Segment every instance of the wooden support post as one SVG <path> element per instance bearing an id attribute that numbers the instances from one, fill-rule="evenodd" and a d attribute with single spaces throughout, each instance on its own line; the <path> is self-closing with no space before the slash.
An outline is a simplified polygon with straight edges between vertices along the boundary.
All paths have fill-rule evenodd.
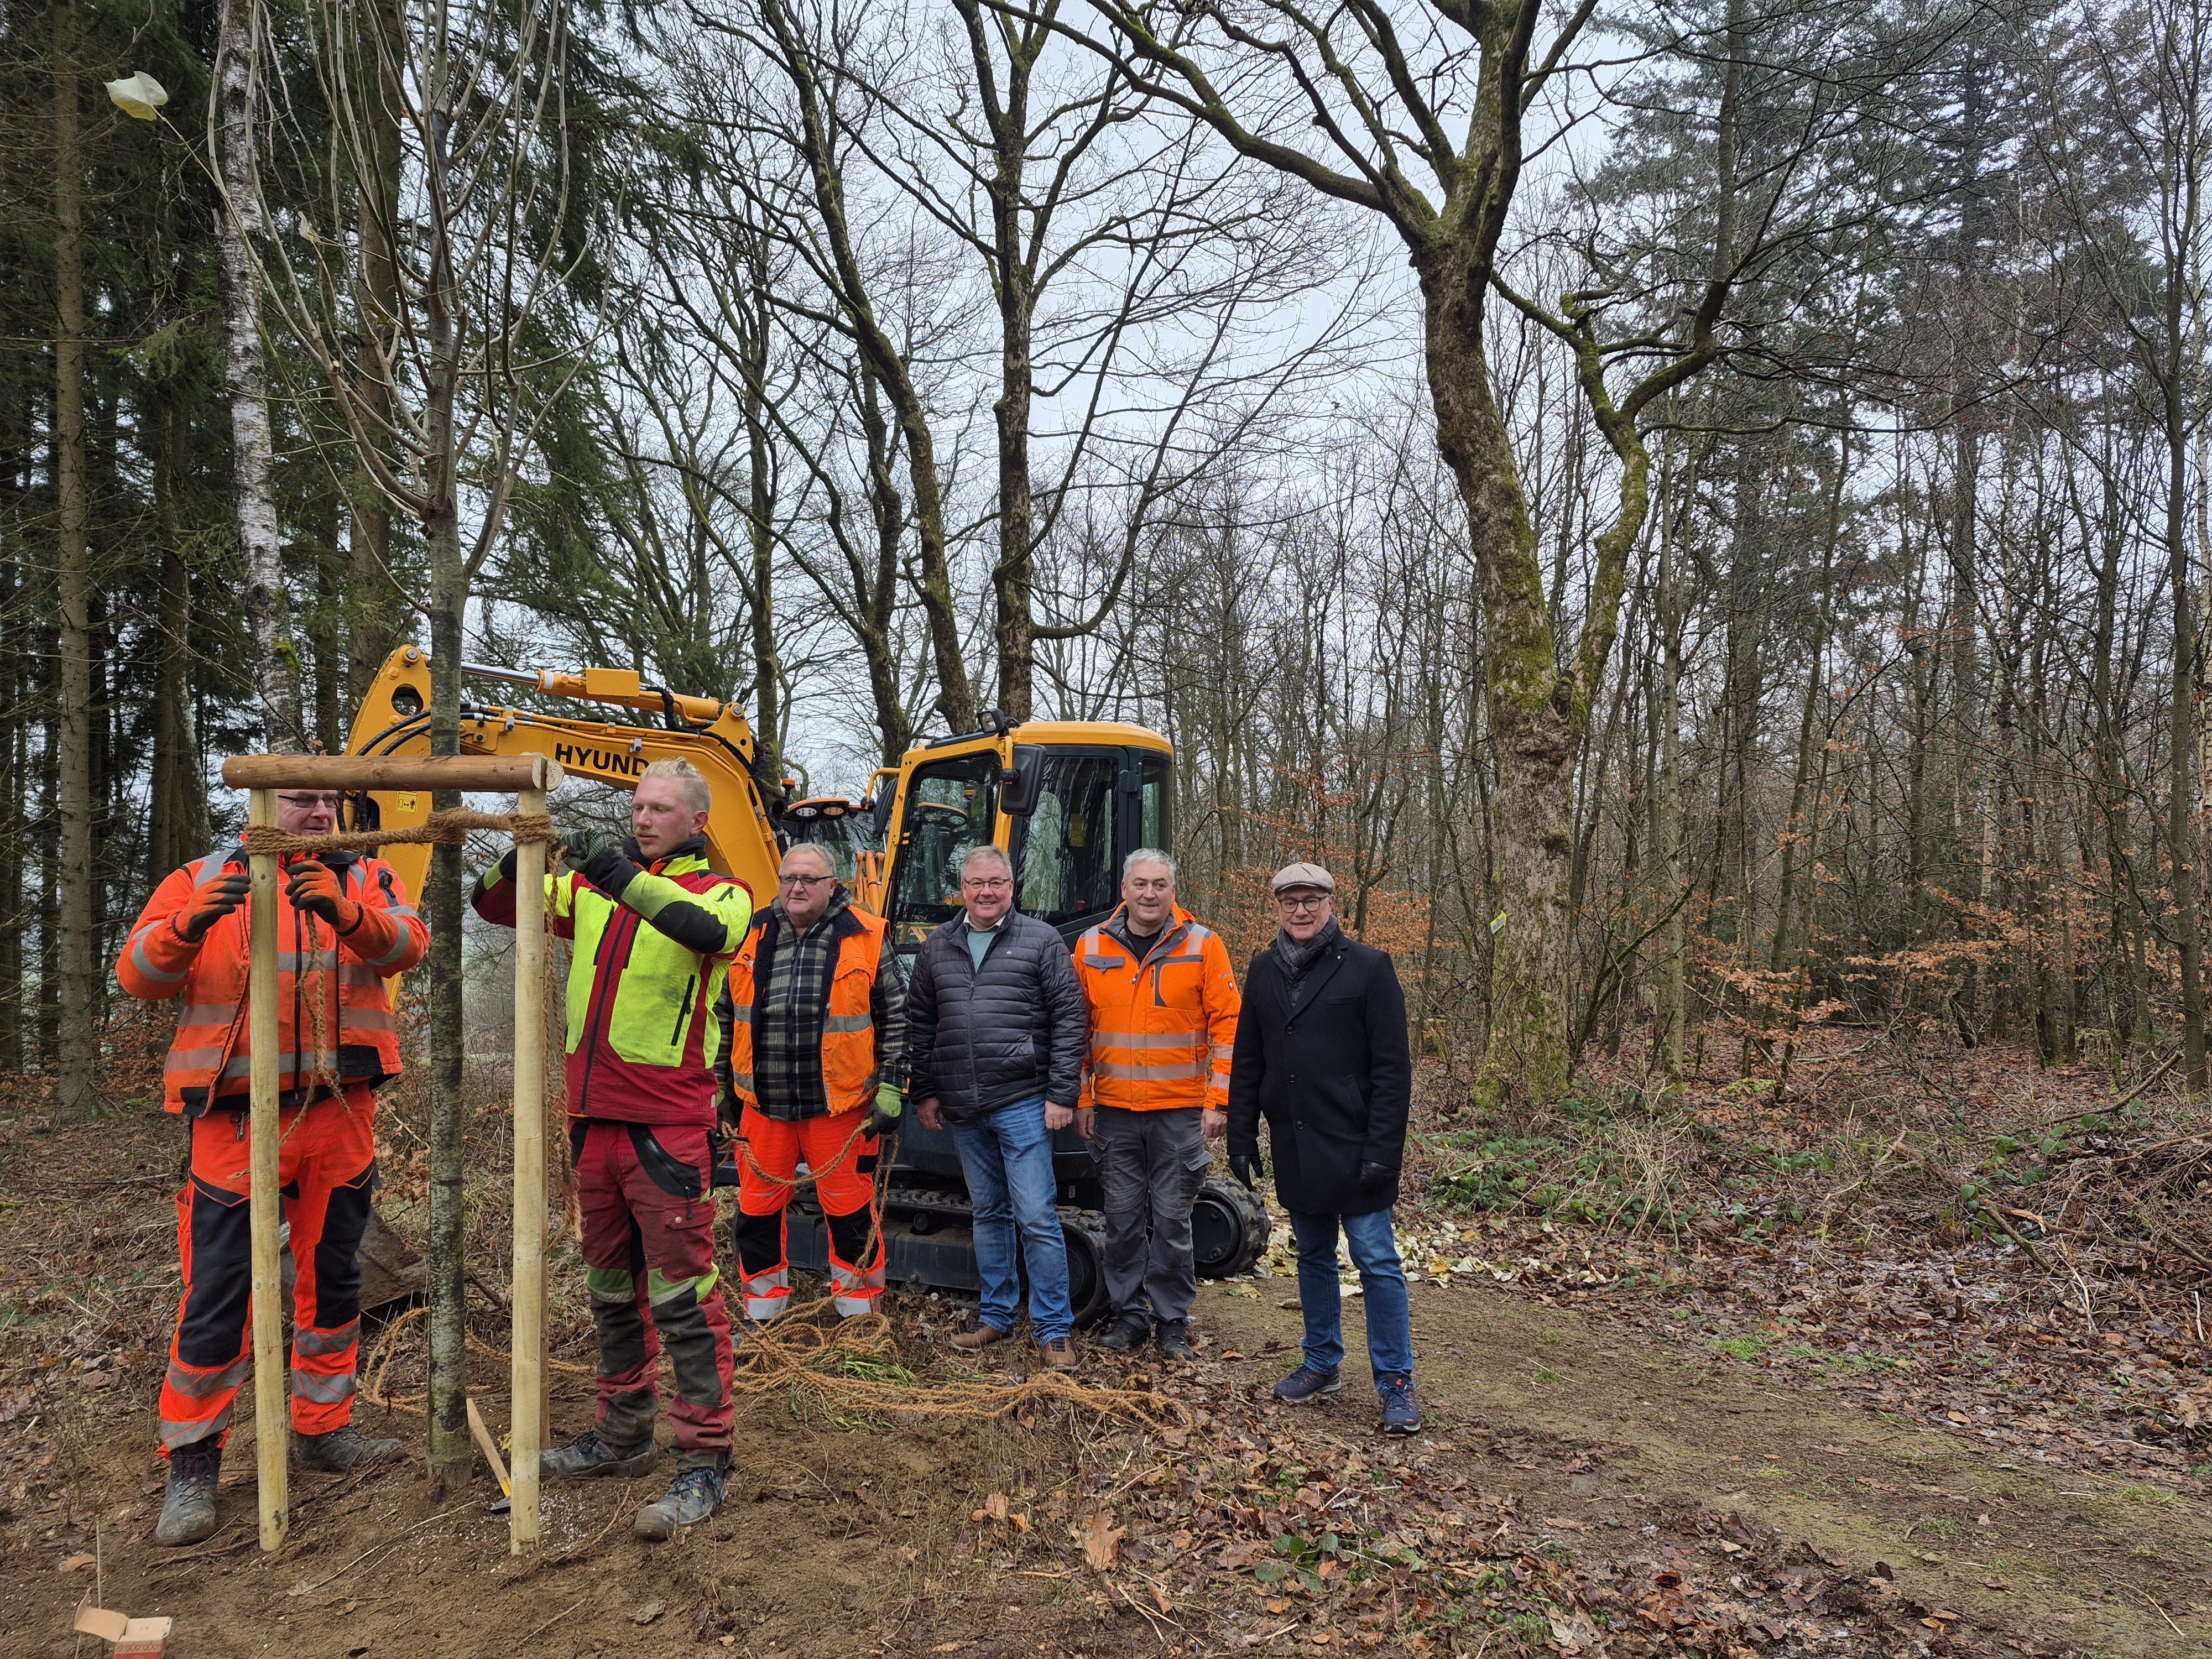
<path id="1" fill-rule="evenodd" d="M 279 1175 L 278 1060 L 279 1057 L 278 876 L 276 857 L 255 854 L 249 856 L 250 1220 L 252 1274 L 252 1321 L 260 1545 L 265 1553 L 280 1549 L 287 1536 L 289 1399 L 283 1347 L 280 1234 L 283 1206 Z M 276 823 L 275 789 L 258 787 L 250 793 L 249 823 L 258 826 Z"/>
<path id="2" fill-rule="evenodd" d="M 540 1538 L 540 1461 L 545 1431 L 544 1413 L 545 1278 L 546 1156 L 544 1109 L 545 842 L 518 842 L 515 876 L 517 890 L 513 1079 L 514 1142 L 514 1278 L 511 1291 L 511 1553 L 519 1557 L 536 1548 Z M 547 808 L 543 789 L 526 789 L 517 794 L 517 812 L 542 815 Z"/>

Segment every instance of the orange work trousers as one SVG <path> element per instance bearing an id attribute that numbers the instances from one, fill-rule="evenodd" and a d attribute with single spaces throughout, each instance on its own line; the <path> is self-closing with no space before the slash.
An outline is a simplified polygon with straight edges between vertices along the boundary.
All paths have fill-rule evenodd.
<path id="1" fill-rule="evenodd" d="M 280 1113 L 279 1181 L 295 1269 L 291 1379 L 292 1427 L 304 1435 L 330 1432 L 349 1422 L 356 1385 L 361 1282 L 358 1248 L 368 1222 L 375 1182 L 372 1091 L 365 1085 L 351 1085 L 341 1098 L 323 1100 Z M 227 1437 L 235 1396 L 248 1371 L 251 1302 L 250 1146 L 246 1111 L 216 1109 L 191 1121 L 190 1175 L 177 1200 L 183 1290 L 169 1364 L 159 1398 L 160 1436 L 162 1454 Z"/>
<path id="2" fill-rule="evenodd" d="M 786 1222 L 793 1179 L 802 1157 L 814 1178 L 815 1191 L 827 1224 L 834 1305 L 845 1318 L 877 1310 L 885 1282 L 884 1252 L 873 1204 L 873 1179 L 879 1155 L 878 1139 L 857 1133 L 866 1108 L 793 1121 L 769 1118 L 748 1104 L 742 1114 L 738 1213 L 732 1224 L 732 1242 L 738 1257 L 745 1316 L 754 1322 L 766 1322 L 783 1312 L 789 1304 L 790 1281 Z"/>

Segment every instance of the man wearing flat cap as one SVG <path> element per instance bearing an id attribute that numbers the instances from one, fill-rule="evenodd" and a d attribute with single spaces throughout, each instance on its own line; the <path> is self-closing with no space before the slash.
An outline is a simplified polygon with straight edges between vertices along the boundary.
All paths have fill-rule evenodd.
<path id="1" fill-rule="evenodd" d="M 1333 915 L 1334 879 L 1324 867 L 1301 861 L 1280 870 L 1272 882 L 1279 933 L 1249 963 L 1236 1034 L 1228 1094 L 1228 1144 L 1231 1170 L 1249 1186 L 1262 1172 L 1257 1129 L 1267 1120 L 1277 1194 L 1293 1224 L 1304 1334 L 1301 1365 L 1273 1389 L 1276 1400 L 1299 1404 L 1339 1390 L 1344 1354 L 1336 1243 L 1341 1231 L 1362 1282 L 1370 1367 L 1387 1434 L 1413 1434 L 1422 1425 L 1413 1386 L 1408 1294 L 1392 1225 L 1408 1119 L 1412 1070 L 1404 996 L 1389 954 L 1345 937 Z"/>

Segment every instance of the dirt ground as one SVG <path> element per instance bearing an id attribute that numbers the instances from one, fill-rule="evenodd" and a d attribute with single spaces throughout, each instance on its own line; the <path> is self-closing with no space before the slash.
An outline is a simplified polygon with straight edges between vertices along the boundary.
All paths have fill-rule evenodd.
<path id="1" fill-rule="evenodd" d="M 2029 1295 L 2010 1244 L 1962 1236 L 1832 1269 L 1826 1290 L 1781 1289 L 1794 1233 L 1762 1231 L 1755 1193 L 1736 1233 L 1587 1236 L 1532 1215 L 1424 1210 L 1406 1218 L 1426 1434 L 1407 1443 L 1379 1438 L 1352 1303 L 1345 1391 L 1309 1408 L 1276 1407 L 1265 1391 L 1296 1358 L 1295 1285 L 1280 1273 L 1201 1291 L 1196 1365 L 1085 1354 L 1085 1384 L 1158 1390 L 1150 1423 L 1052 1404 L 995 1419 L 842 1412 L 802 1382 L 741 1399 L 732 1501 L 711 1523 L 665 1547 L 635 1542 L 627 1522 L 660 1481 L 548 1488 L 546 1548 L 516 1563 L 486 1474 L 462 1498 L 437 1498 L 424 1476 L 420 1418 L 363 1406 L 359 1421 L 406 1442 L 405 1462 L 354 1479 L 295 1474 L 291 1540 L 270 1558 L 255 1540 L 249 1385 L 223 1482 L 224 1531 L 189 1553 L 150 1544 L 162 1487 L 152 1411 L 174 1309 L 174 1121 L 134 1105 L 97 1125 L 56 1132 L 33 1111 L 0 1115 L 0 1523 L 12 1570 L 0 1587 L 0 1656 L 98 1654 L 69 1626 L 80 1601 L 175 1619 L 178 1659 L 272 1652 L 311 1659 L 732 1651 L 758 1659 L 1328 1653 L 1648 1655 L 2180 1655 L 2212 1651 L 2212 1533 L 2197 1417 L 2205 1357 L 2188 1296 L 2108 1293 L 2069 1325 L 2066 1288 Z M 936 1298 L 893 1297 L 902 1378 L 918 1389 L 948 1377 L 1018 1380 L 1024 1357 L 961 1371 L 943 1345 L 963 1310 Z M 588 1379 L 558 1374 L 554 1428 L 566 1437 L 589 1420 Z M 471 1328 L 495 1346 L 501 1268 L 486 1266 Z M 588 1332 L 556 1301 L 556 1356 L 571 1366 L 588 1357 Z M 419 1388 L 421 1322 L 395 1344 L 394 1389 Z M 476 1360 L 485 1417 L 504 1425 L 503 1364 Z M 1887 1287 L 1942 1256 L 1916 1304 Z M 1486 1256 L 1431 1262 L 1423 1237 Z"/>

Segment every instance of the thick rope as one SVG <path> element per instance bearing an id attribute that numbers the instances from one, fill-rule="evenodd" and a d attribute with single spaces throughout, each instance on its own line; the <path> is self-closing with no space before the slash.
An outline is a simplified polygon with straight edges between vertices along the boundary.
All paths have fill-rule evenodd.
<path id="1" fill-rule="evenodd" d="M 471 831 L 483 830 L 509 833 L 517 842 L 552 842 L 558 837 L 550 814 L 486 814 L 464 808 L 433 812 L 422 824 L 413 828 L 367 830 L 316 836 L 299 836 L 273 825 L 249 826 L 242 837 L 247 854 L 275 856 L 295 853 L 332 851 L 372 851 L 382 846 L 409 844 L 464 844 Z"/>

